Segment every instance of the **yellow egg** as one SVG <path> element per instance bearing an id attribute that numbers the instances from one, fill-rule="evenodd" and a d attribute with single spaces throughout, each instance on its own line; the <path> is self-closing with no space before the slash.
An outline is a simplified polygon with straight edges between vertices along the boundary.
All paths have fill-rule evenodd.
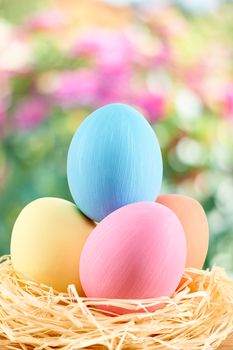
<path id="1" fill-rule="evenodd" d="M 65 292 L 69 284 L 75 284 L 80 295 L 84 295 L 79 278 L 79 261 L 82 248 L 89 234 L 95 228 L 95 223 L 82 214 L 73 203 L 59 198 L 42 198 L 34 201 L 29 204 L 22 210 L 17 219 L 13 228 L 11 243 L 11 256 L 13 266 L 17 273 L 28 279 L 42 283 L 52 287 L 58 291 Z"/>

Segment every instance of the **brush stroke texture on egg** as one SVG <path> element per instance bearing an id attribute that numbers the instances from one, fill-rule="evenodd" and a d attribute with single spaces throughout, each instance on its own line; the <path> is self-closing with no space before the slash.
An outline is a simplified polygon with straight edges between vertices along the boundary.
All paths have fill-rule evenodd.
<path id="1" fill-rule="evenodd" d="M 121 208 L 107 216 L 92 232 L 89 236 L 84 246 L 80 260 L 80 279 L 85 293 L 88 297 L 99 298 L 139 299 L 152 298 L 164 296 L 171 296 L 176 289 L 181 279 L 184 270 L 186 259 L 186 241 L 182 226 L 174 213 L 169 209 L 162 205 L 151 202 L 142 202 L 128 205 Z"/>
<path id="2" fill-rule="evenodd" d="M 187 196 L 174 194 L 169 194 L 167 195 L 162 195 L 158 197 L 157 202 L 171 209 L 176 215 L 180 221 L 183 227 L 187 242 L 187 256 L 186 267 L 191 267 L 199 269 L 202 269 L 207 255 L 209 242 L 209 230 L 207 218 L 204 210 L 199 202 L 192 198 Z"/>
<path id="3" fill-rule="evenodd" d="M 73 203 L 59 198 L 54 198 L 48 197 L 38 199 L 30 203 L 22 210 L 14 224 L 11 241 L 11 255 L 13 266 L 16 272 L 28 279 L 48 285 L 61 292 L 66 292 L 69 284 L 75 284 L 80 295 L 83 295 L 79 277 L 79 261 L 81 252 L 84 244 L 89 234 L 96 224 L 82 214 Z"/>
<path id="4" fill-rule="evenodd" d="M 142 201 L 154 201 L 157 197 L 160 190 L 162 179 L 162 160 L 160 147 L 155 134 L 152 128 L 142 115 L 137 111 L 129 106 L 122 104 L 111 104 L 98 109 L 85 119 L 73 137 L 68 153 L 67 172 L 69 187 L 74 200 L 82 212 L 92 219 L 99 222 L 106 216 L 115 210 L 127 204 Z"/>

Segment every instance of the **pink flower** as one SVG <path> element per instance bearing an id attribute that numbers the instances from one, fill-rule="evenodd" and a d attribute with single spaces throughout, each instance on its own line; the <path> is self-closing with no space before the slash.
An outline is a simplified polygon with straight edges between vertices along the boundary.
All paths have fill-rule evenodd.
<path id="1" fill-rule="evenodd" d="M 53 98 L 61 105 L 66 108 L 70 108 L 80 106 L 86 106 L 97 107 L 107 103 L 116 102 L 121 102 L 125 101 L 128 95 L 129 85 L 129 79 L 130 75 L 127 69 L 123 66 L 105 67 L 93 70 L 83 69 L 75 71 L 67 71 L 58 75 L 58 80 L 57 85 L 52 93 Z"/>
<path id="2" fill-rule="evenodd" d="M 164 43 L 161 48 L 159 52 L 157 53 L 155 57 L 155 61 L 157 65 L 166 65 L 172 62 L 172 52 L 171 48 L 169 44 Z"/>
<path id="3" fill-rule="evenodd" d="M 224 108 L 225 116 L 233 122 L 233 85 L 230 85 L 227 89 L 224 100 Z"/>
<path id="4" fill-rule="evenodd" d="M 205 99 L 205 83 L 208 76 L 209 75 L 208 68 L 205 63 L 201 62 L 200 62 L 195 65 L 190 67 L 183 72 L 184 80 L 185 82 L 191 90 L 195 91 L 202 99 Z"/>
<path id="5" fill-rule="evenodd" d="M 131 71 L 128 66 L 122 65 L 116 66 L 107 66 L 103 67 L 98 71 L 99 77 L 99 86 L 98 90 L 97 95 L 98 104 L 101 105 L 114 102 L 125 102 L 129 99 L 130 95 L 130 85 Z"/>
<path id="6" fill-rule="evenodd" d="M 19 102 L 16 107 L 14 115 L 16 124 L 17 127 L 21 129 L 30 129 L 34 127 L 44 120 L 48 115 L 49 111 L 49 107 L 47 102 L 44 97 L 37 95 L 31 95 L 33 96 L 26 97 Z"/>
<path id="7" fill-rule="evenodd" d="M 4 131 L 4 127 L 6 119 L 6 113 L 4 104 L 0 101 L 0 136 Z"/>
<path id="8" fill-rule="evenodd" d="M 66 23 L 66 19 L 64 14 L 61 11 L 57 10 L 50 10 L 46 11 L 40 12 L 30 18 L 27 24 L 27 27 L 34 30 L 51 30 L 56 29 L 62 27 Z"/>
<path id="9" fill-rule="evenodd" d="M 165 98 L 161 94 L 148 92 L 141 92 L 132 97 L 132 103 L 137 107 L 141 108 L 142 111 L 150 123 L 154 123 L 156 122 L 165 116 L 166 110 L 166 103 Z"/>
<path id="10" fill-rule="evenodd" d="M 97 93 L 99 85 L 99 81 L 98 74 L 94 71 L 84 70 L 71 71 L 67 71 L 58 75 L 58 82 L 52 95 L 57 101 L 57 102 L 65 107 L 71 107 L 81 105 L 89 106 L 89 105 L 93 106 L 97 105 Z"/>
<path id="11" fill-rule="evenodd" d="M 79 38 L 72 48 L 72 54 L 75 56 L 85 55 L 93 59 L 94 62 L 99 66 L 113 66 L 121 64 L 126 64 L 134 59 L 135 52 L 132 44 L 127 36 L 123 33 L 119 31 L 108 30 L 98 29 L 93 29 L 83 34 L 83 36 Z"/>
<path id="12" fill-rule="evenodd" d="M 169 43 L 163 42 L 162 41 L 159 45 L 155 44 L 151 51 L 147 53 L 142 50 L 138 49 L 137 55 L 135 55 L 135 66 L 139 69 L 149 70 L 152 69 L 157 69 L 157 67 L 164 66 L 169 66 L 169 70 L 172 67 L 174 59 L 172 49 Z"/>

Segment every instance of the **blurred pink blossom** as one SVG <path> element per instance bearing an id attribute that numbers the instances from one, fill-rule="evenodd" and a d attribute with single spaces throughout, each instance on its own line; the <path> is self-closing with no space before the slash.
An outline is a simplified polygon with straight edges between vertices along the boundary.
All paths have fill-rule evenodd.
<path id="1" fill-rule="evenodd" d="M 150 123 L 154 123 L 164 117 L 166 112 L 166 103 L 165 98 L 161 94 L 149 92 L 142 92 L 132 97 L 132 103 L 137 107 L 141 108 L 142 111 L 147 119 Z"/>
<path id="2" fill-rule="evenodd" d="M 173 63 L 173 53 L 171 47 L 168 43 L 162 41 L 159 45 L 155 45 L 151 51 L 147 53 L 148 52 L 143 52 L 143 50 L 138 49 L 137 55 L 135 55 L 134 62 L 136 67 L 140 69 L 140 68 L 149 70 L 158 68 L 158 66 L 168 66 L 169 64 L 169 68 Z"/>
<path id="3" fill-rule="evenodd" d="M 200 97 L 204 99 L 205 95 L 204 86 L 205 86 L 205 82 L 207 78 L 209 73 L 208 68 L 203 62 L 200 62 L 195 65 L 190 67 L 187 69 L 183 71 L 183 77 L 185 82 L 191 90 L 194 90 Z"/>
<path id="4" fill-rule="evenodd" d="M 6 119 L 6 114 L 5 107 L 2 101 L 0 101 L 0 136 L 3 133 L 4 129 L 4 127 Z"/>
<path id="5" fill-rule="evenodd" d="M 92 106 L 97 106 L 97 93 L 99 84 L 98 77 L 97 73 L 94 71 L 83 69 L 82 70 L 72 71 L 67 71 L 59 74 L 57 78 L 58 78 L 57 87 L 56 85 L 55 89 L 52 94 L 56 101 L 65 107 L 70 107 L 80 105 Z"/>
<path id="6" fill-rule="evenodd" d="M 59 10 L 54 9 L 54 10 L 43 11 L 37 13 L 28 20 L 27 27 L 34 30 L 51 30 L 59 28 L 63 26 L 66 22 L 66 18 L 64 14 Z"/>
<path id="7" fill-rule="evenodd" d="M 160 50 L 155 56 L 155 63 L 158 65 L 165 65 L 169 64 L 172 60 L 172 51 L 170 45 L 164 42 Z"/>
<path id="8" fill-rule="evenodd" d="M 131 72 L 129 68 L 125 65 L 120 65 L 118 66 L 106 66 L 99 70 L 98 75 L 99 73 L 99 86 L 97 94 L 98 105 L 101 105 L 114 102 L 125 102 L 129 99 L 130 93 L 130 84 Z"/>
<path id="9" fill-rule="evenodd" d="M 227 89 L 224 100 L 224 108 L 226 117 L 232 121 L 233 123 L 233 84 L 227 88 Z"/>
<path id="10" fill-rule="evenodd" d="M 143 90 L 134 92 L 132 89 L 131 78 L 131 71 L 129 70 L 124 66 L 107 66 L 94 70 L 82 69 L 75 71 L 68 71 L 61 73 L 57 76 L 57 84 L 51 96 L 61 105 L 66 108 L 85 106 L 96 108 L 108 103 L 119 102 L 133 104 L 137 107 L 141 108 L 147 119 L 152 123 L 162 118 L 165 114 L 165 99 L 162 94 L 149 92 Z"/>
<path id="11" fill-rule="evenodd" d="M 77 57 L 81 55 L 88 56 L 93 59 L 95 63 L 99 66 L 105 66 L 110 65 L 112 66 L 122 64 L 126 64 L 134 59 L 135 52 L 134 47 L 125 33 L 118 31 L 99 29 L 92 29 L 81 36 L 76 42 L 73 46 L 72 50 L 72 54 Z"/>
<path id="12" fill-rule="evenodd" d="M 44 97 L 42 96 L 36 95 L 32 95 L 28 97 L 26 97 L 19 102 L 16 107 L 14 115 L 16 126 L 21 129 L 30 129 L 34 127 L 44 120 L 48 115 L 49 111 L 49 107 L 48 103 Z"/>
<path id="13" fill-rule="evenodd" d="M 56 101 L 64 107 L 69 108 L 77 106 L 90 106 L 97 107 L 107 103 L 126 100 L 129 83 L 129 72 L 123 67 L 103 67 L 102 69 L 94 70 L 82 69 L 75 71 L 67 71 L 59 74 L 57 78 L 57 84 L 52 94 Z"/>

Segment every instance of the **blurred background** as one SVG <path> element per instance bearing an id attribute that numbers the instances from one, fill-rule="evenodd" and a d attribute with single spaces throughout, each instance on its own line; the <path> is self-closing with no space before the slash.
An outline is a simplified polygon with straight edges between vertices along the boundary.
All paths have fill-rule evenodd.
<path id="1" fill-rule="evenodd" d="M 0 0 L 0 254 L 9 253 L 9 245 L 12 226 L 21 209 L 33 199 L 45 196 L 57 196 L 71 200 L 66 178 L 66 155 L 72 135 L 83 119 L 96 108 L 110 102 L 126 102 L 141 110 L 156 132 L 162 148 L 164 163 L 164 174 L 163 193 L 178 193 L 191 195 L 202 203 L 207 213 L 211 232 L 210 247 L 205 267 L 221 265 L 233 276 L 233 34 L 233 2 L 216 0 L 138 1 L 114 0 L 104 1 L 86 0 L 54 1 Z"/>

